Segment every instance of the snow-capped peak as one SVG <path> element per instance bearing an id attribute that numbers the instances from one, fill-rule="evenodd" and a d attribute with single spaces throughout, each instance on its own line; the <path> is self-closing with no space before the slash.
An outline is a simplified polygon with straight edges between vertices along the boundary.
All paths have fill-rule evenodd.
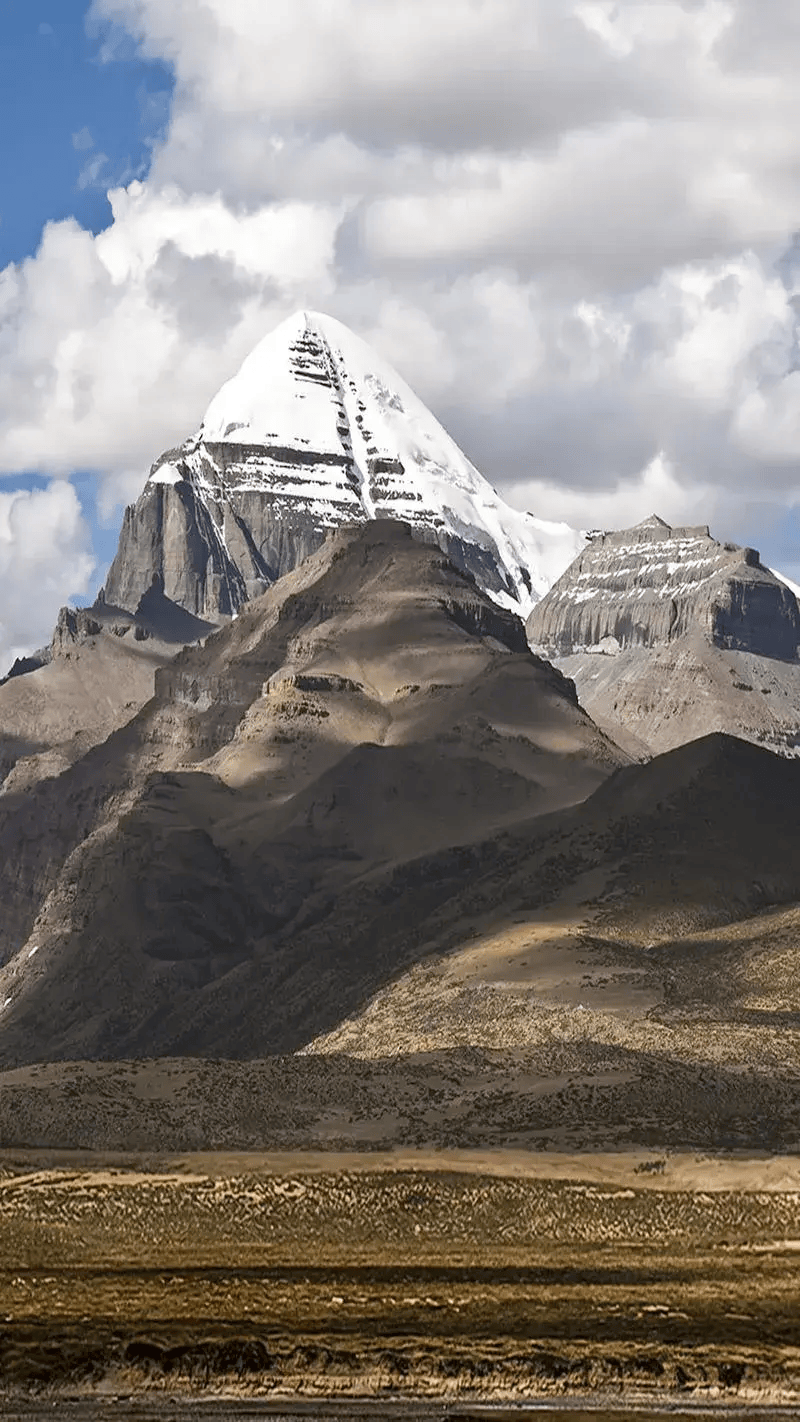
<path id="1" fill-rule="evenodd" d="M 108 572 L 106 599 L 133 611 L 156 577 L 169 598 L 209 621 L 231 614 L 318 548 L 329 529 L 378 517 L 407 521 L 421 538 L 435 543 L 496 602 L 524 617 L 585 544 L 584 536 L 564 524 L 547 522 L 509 507 L 474 467 L 419 398 L 385 360 L 338 320 L 316 312 L 300 311 L 280 325 L 258 345 L 211 402 L 197 434 L 156 461 L 140 499 L 126 513 L 118 552 Z"/>
<path id="2" fill-rule="evenodd" d="M 524 614 L 583 546 L 583 537 L 565 524 L 547 522 L 510 508 L 475 468 L 401 376 L 364 341 L 336 319 L 318 312 L 300 311 L 283 322 L 251 352 L 236 375 L 224 385 L 209 406 L 197 437 L 203 443 L 260 447 L 283 462 L 292 454 L 319 487 L 321 521 L 328 522 L 324 485 L 332 486 L 341 495 L 343 482 L 355 496 L 365 517 L 391 516 L 487 547 L 501 566 L 508 589 L 500 599 Z"/>

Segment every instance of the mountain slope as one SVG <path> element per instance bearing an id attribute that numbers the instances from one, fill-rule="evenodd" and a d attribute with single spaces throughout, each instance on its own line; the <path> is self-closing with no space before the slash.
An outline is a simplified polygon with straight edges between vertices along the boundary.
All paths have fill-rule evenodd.
<path id="1" fill-rule="evenodd" d="M 126 511 L 117 554 L 109 571 L 105 592 L 107 600 L 132 609 L 155 575 L 163 577 L 165 594 L 195 614 L 213 619 L 231 614 L 320 546 L 328 528 L 386 515 L 409 523 L 425 540 L 436 543 L 494 599 L 524 615 L 584 542 L 568 525 L 545 522 L 507 507 L 399 375 L 359 338 L 332 317 L 300 311 L 267 336 L 214 398 L 196 435 L 155 462 L 140 500 Z"/>
<path id="2" fill-rule="evenodd" d="M 522 647 L 518 619 L 498 608 L 435 549 L 415 542 L 400 525 L 378 521 L 332 534 L 324 547 L 228 625 L 157 672 L 155 698 L 105 743 L 29 794 L 0 796 L 0 890 L 9 960 L 0 971 L 0 1066 L 54 1060 L 58 1068 L 3 1077 L 0 1110 L 6 1139 L 26 1143 L 266 1147 L 373 1146 L 666 1147 L 788 1149 L 797 1141 L 800 852 L 800 764 L 728 736 L 712 735 L 630 767 L 577 706 L 570 683 Z M 94 1062 L 147 1057 L 161 1062 L 98 1069 Z M 176 1080 L 196 1083 L 176 1107 Z"/>
<path id="3" fill-rule="evenodd" d="M 219 1050 L 233 1054 L 273 1050 L 329 1010 L 338 1011 L 418 949 L 425 915 L 450 889 L 450 876 L 473 871 L 487 833 L 584 798 L 626 757 L 599 733 L 575 702 L 573 686 L 528 651 L 518 618 L 496 606 L 436 549 L 416 542 L 402 524 L 378 520 L 331 534 L 322 550 L 202 645 L 187 648 L 156 674 L 156 696 L 131 722 L 64 775 L 27 797 L 10 797 L 0 827 L 7 964 L 0 985 L 3 1059 Z M 447 872 L 429 874 L 430 856 L 444 855 Z M 256 1014 L 245 1028 L 242 1002 Z"/>
<path id="4" fill-rule="evenodd" d="M 132 816 L 106 839 L 107 854 L 84 856 L 71 884 L 79 903 L 96 894 L 85 924 L 76 913 L 69 938 L 44 938 L 32 962 L 51 957 L 37 976 L 12 963 L 0 981 L 9 1003 L 3 1060 L 166 1054 L 173 1059 L 106 1068 L 90 1063 L 2 1076 L 0 1110 L 7 1139 L 123 1149 L 134 1139 L 152 1148 L 346 1148 L 411 1146 L 579 1149 L 664 1148 L 797 1150 L 798 1032 L 799 766 L 729 737 L 714 736 L 610 776 L 585 804 L 503 828 L 482 842 L 439 850 L 390 867 L 374 863 L 343 883 L 339 857 L 335 891 L 295 905 L 285 933 L 261 914 L 259 942 L 252 941 L 254 877 L 233 847 L 224 813 L 211 817 L 201 774 L 159 777 Z M 298 823 L 257 850 L 261 876 L 284 889 L 303 864 L 302 844 L 310 828 L 304 806 Z M 243 1063 L 216 1060 L 298 1050 L 301 1054 Z M 174 1053 L 215 1059 L 175 1062 Z M 136 878 L 149 897 L 137 904 Z M 230 807 L 234 791 L 217 790 Z"/>
<path id="5" fill-rule="evenodd" d="M 776 1053 L 795 1052 L 800 1005 L 794 985 L 800 957 L 794 948 L 800 893 L 800 765 L 731 737 L 714 734 L 611 776 L 584 804 L 513 829 L 483 848 L 481 872 L 463 881 L 427 924 L 429 959 L 398 975 L 355 1014 L 309 1044 L 307 1051 L 342 1052 L 367 1057 L 472 1047 L 493 1050 L 594 1043 L 598 1057 L 612 1044 L 619 1054 L 648 1052 L 669 1061 L 749 1061 L 755 1070 Z M 776 914 L 764 912 L 771 905 L 789 905 Z"/>
<path id="6" fill-rule="evenodd" d="M 38 666 L 0 681 L 0 795 L 16 794 L 41 779 L 56 776 L 128 720 L 153 696 L 155 670 L 169 661 L 185 643 L 209 633 L 211 626 L 168 601 L 157 586 L 152 586 L 140 600 L 134 614 L 99 600 L 92 609 L 62 608 L 51 642 Z"/>

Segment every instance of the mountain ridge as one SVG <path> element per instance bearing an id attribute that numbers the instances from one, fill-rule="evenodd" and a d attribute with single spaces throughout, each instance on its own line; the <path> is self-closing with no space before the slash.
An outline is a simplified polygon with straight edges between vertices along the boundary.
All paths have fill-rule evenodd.
<path id="1" fill-rule="evenodd" d="M 0 796 L 0 891 L 5 901 L 2 1051 L 9 1051 L 23 1020 L 29 1051 L 52 1052 L 70 1036 L 101 1056 L 125 1041 L 141 1050 L 176 1050 L 186 1034 L 203 1037 L 203 1004 L 221 992 L 235 1018 L 239 999 L 225 996 L 243 974 L 268 984 L 274 972 L 312 976 L 300 994 L 297 1012 L 326 961 L 301 954 L 298 935 L 320 931 L 346 981 L 348 955 L 364 952 L 365 925 L 383 915 L 395 934 L 399 906 L 411 895 L 421 906 L 447 889 L 428 882 L 420 858 L 441 852 L 454 873 L 475 859 L 469 844 L 493 829 L 583 798 L 626 756 L 592 725 L 562 674 L 529 653 L 518 618 L 496 605 L 437 549 L 414 540 L 407 525 L 376 519 L 356 528 L 332 530 L 323 548 L 225 626 L 182 652 L 157 672 L 155 696 L 133 719 L 61 776 L 27 794 Z M 164 1021 L 146 1025 L 158 999 Z"/>

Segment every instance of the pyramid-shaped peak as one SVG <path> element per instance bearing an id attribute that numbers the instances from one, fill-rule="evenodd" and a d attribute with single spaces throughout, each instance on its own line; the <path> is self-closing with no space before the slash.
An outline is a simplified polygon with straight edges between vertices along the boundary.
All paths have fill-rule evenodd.
<path id="1" fill-rule="evenodd" d="M 283 494 L 291 486 L 321 528 L 383 515 L 406 521 L 448 549 L 455 540 L 480 543 L 500 573 L 489 584 L 492 594 L 525 612 L 584 541 L 564 524 L 550 524 L 508 507 L 472 464 L 411 387 L 381 354 L 334 316 L 304 308 L 292 314 L 260 342 L 210 404 L 197 439 L 231 470 L 246 449 L 250 465 L 246 484 Z M 266 475 L 256 477 L 256 459 Z"/>
<path id="2" fill-rule="evenodd" d="M 155 462 L 140 504 L 126 516 L 120 552 L 111 567 L 106 592 L 134 608 L 155 572 L 164 572 L 166 594 L 203 618 L 230 614 L 319 547 L 328 529 L 382 517 L 408 522 L 418 537 L 437 544 L 499 603 L 524 615 L 585 542 L 583 535 L 565 525 L 546 522 L 507 506 L 422 401 L 385 358 L 335 317 L 301 308 L 262 339 L 210 403 L 197 434 Z M 162 528 L 179 529 L 181 544 L 164 553 Z"/>
<path id="3" fill-rule="evenodd" d="M 200 437 L 207 441 L 224 441 L 301 449 L 304 445 L 322 453 L 339 455 L 350 445 L 359 464 L 359 427 L 365 427 L 367 404 L 400 413 L 407 410 L 411 417 L 442 429 L 393 368 L 347 326 L 327 314 L 303 309 L 292 314 L 259 342 L 233 377 L 225 383 L 211 403 L 202 422 Z M 373 407 L 369 434 L 387 433 L 374 428 L 376 412 Z M 351 418 L 357 429 L 347 430 Z"/>
<path id="4" fill-rule="evenodd" d="M 356 342 L 368 348 L 367 344 L 346 325 L 329 314 L 311 309 L 306 308 L 296 310 L 265 335 L 252 350 L 246 360 L 251 360 L 259 351 L 267 351 L 272 347 L 286 351 L 298 340 L 310 333 L 329 346 L 334 345 L 341 340 Z"/>

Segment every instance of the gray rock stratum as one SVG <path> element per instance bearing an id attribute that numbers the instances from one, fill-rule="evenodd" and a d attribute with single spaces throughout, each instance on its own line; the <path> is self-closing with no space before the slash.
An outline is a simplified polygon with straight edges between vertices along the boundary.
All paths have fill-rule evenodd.
<path id="1" fill-rule="evenodd" d="M 662 751 L 713 731 L 726 731 L 791 755 L 800 744 L 800 610 L 792 590 L 760 563 L 756 550 L 714 540 L 706 527 L 672 528 L 654 515 L 633 529 L 596 535 L 532 611 L 527 622 L 528 641 L 574 680 L 583 706 L 631 751 Z"/>
<path id="2" fill-rule="evenodd" d="M 133 610 L 155 576 L 161 579 L 166 596 L 192 613 L 215 621 L 232 614 L 320 546 L 329 528 L 389 516 L 409 523 L 420 537 L 436 544 L 495 600 L 524 616 L 582 545 L 584 538 L 566 525 L 546 522 L 506 506 L 400 376 L 359 338 L 332 317 L 302 311 L 279 326 L 255 350 L 213 400 L 196 435 L 156 460 L 140 498 L 125 513 L 118 551 L 109 571 L 104 594 L 109 602 Z"/>
<path id="3" fill-rule="evenodd" d="M 715 645 L 795 661 L 800 643 L 800 611 L 791 590 L 761 564 L 756 550 L 716 541 L 705 527 L 671 527 L 655 515 L 633 528 L 590 536 L 589 543 L 529 615 L 529 641 L 558 656 L 593 650 L 636 647 L 649 647 L 676 641 L 689 632 L 700 632 Z"/>

